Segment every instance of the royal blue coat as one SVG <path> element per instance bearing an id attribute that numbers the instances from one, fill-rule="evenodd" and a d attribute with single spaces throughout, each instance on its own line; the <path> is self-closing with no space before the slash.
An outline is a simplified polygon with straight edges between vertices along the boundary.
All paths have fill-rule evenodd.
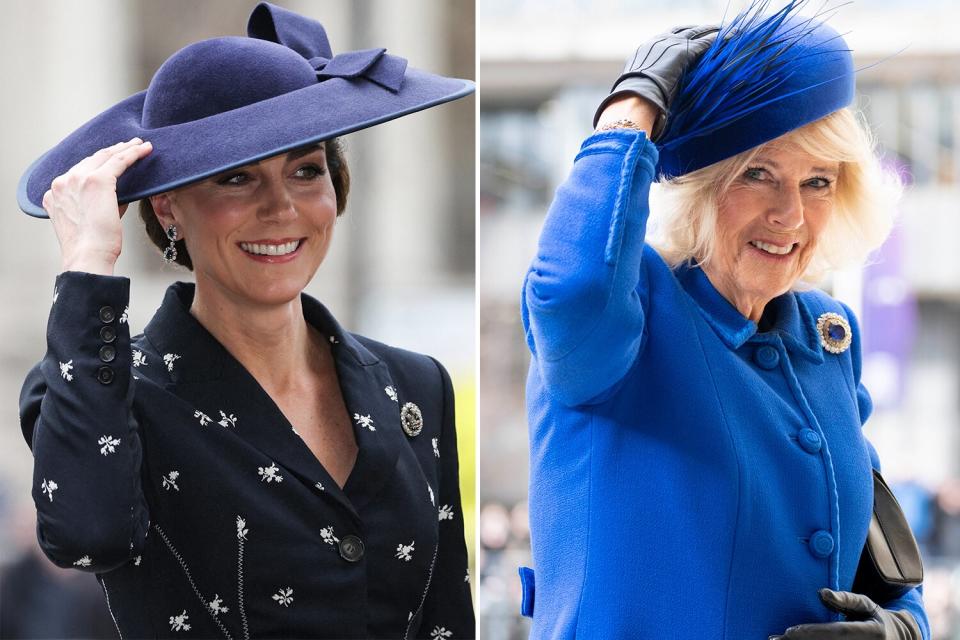
<path id="1" fill-rule="evenodd" d="M 788 292 L 767 304 L 762 332 L 719 294 L 699 267 L 672 268 L 644 241 L 650 187 L 658 151 L 640 132 L 616 129 L 586 139 L 568 180 L 558 189 L 523 289 L 523 321 L 532 358 L 527 387 L 531 456 L 529 505 L 536 590 L 528 586 L 524 597 L 534 603 L 531 638 L 676 639 L 760 640 L 798 624 L 839 620 L 818 600 L 818 588 L 850 590 L 872 514 L 872 466 L 879 464 L 860 428 L 871 412 L 871 399 L 861 384 L 859 331 L 850 309 L 820 291 Z M 816 320 L 826 312 L 841 314 L 852 324 L 853 345 L 837 355 L 822 348 Z M 928 640 L 930 636 L 919 588 L 884 607 L 911 611 Z"/>
<path id="2" fill-rule="evenodd" d="M 97 573 L 120 638 L 417 638 L 446 640 L 474 637 L 474 625 L 460 502 L 452 387 L 445 370 L 435 360 L 350 334 L 313 298 L 302 296 L 305 320 L 328 339 L 360 452 L 344 487 L 338 486 L 253 376 L 190 314 L 194 285 L 174 284 L 143 335 L 130 337 L 126 316 L 130 280 L 69 271 L 59 276 L 48 326 L 48 351 L 23 386 L 20 407 L 22 429 L 35 458 L 33 490 L 41 549 L 58 565 Z"/>

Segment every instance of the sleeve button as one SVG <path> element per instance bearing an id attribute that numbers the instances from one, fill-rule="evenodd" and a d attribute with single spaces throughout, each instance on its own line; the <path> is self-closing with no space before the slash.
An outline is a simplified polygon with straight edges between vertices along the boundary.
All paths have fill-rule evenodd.
<path id="1" fill-rule="evenodd" d="M 98 315 L 101 322 L 105 324 L 111 323 L 115 320 L 116 316 L 115 311 L 112 306 L 107 305 L 100 308 Z"/>
<path id="2" fill-rule="evenodd" d="M 114 372 L 112 368 L 107 366 L 101 366 L 97 372 L 97 380 L 102 384 L 107 385 L 111 384 L 115 376 Z"/>
<path id="3" fill-rule="evenodd" d="M 106 343 L 111 343 L 115 341 L 117 336 L 116 329 L 112 326 L 106 325 L 101 327 L 100 332 L 100 336 L 102 340 Z"/>
<path id="4" fill-rule="evenodd" d="M 116 349 L 112 344 L 107 344 L 102 346 L 99 351 L 99 357 L 102 362 L 111 362 L 115 359 L 116 353 Z"/>

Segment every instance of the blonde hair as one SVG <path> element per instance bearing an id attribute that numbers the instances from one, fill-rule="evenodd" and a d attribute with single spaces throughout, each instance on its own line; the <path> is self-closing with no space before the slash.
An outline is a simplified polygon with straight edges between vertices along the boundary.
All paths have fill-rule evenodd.
<path id="1" fill-rule="evenodd" d="M 713 258 L 719 203 L 724 193 L 747 168 L 765 145 L 790 146 L 819 159 L 840 162 L 833 213 L 820 236 L 817 249 L 801 279 L 808 283 L 815 283 L 832 271 L 864 262 L 870 254 L 884 242 L 892 228 L 896 206 L 902 191 L 902 184 L 899 176 L 883 167 L 865 119 L 849 108 L 844 108 L 762 145 L 688 174 L 662 183 L 652 208 L 650 243 L 671 267 L 688 261 L 698 264 L 708 263 Z"/>

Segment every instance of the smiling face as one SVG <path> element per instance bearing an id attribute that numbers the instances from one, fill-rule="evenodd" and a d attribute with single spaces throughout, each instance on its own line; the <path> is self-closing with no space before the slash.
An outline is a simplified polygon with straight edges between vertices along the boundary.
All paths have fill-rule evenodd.
<path id="1" fill-rule="evenodd" d="M 175 224 L 189 251 L 196 277 L 198 291 L 226 297 L 234 304 L 260 306 L 278 305 L 296 299 L 315 273 L 328 251 L 337 214 L 337 196 L 328 170 L 324 147 L 323 143 L 274 157 L 221 174 L 192 185 L 150 199 L 161 225 Z"/>
<path id="2" fill-rule="evenodd" d="M 740 312 L 757 322 L 767 302 L 789 290 L 803 274 L 815 252 L 819 238 L 834 209 L 839 163 L 815 158 L 792 145 L 771 143 L 762 148 L 719 198 L 713 254 L 703 268 L 712 283 Z"/>

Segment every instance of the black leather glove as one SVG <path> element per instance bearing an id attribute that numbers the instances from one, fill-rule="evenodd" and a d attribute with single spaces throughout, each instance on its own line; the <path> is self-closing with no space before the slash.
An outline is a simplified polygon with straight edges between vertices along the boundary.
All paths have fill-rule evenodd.
<path id="1" fill-rule="evenodd" d="M 599 105 L 594 117 L 594 127 L 602 112 L 610 102 L 628 95 L 637 95 L 650 101 L 660 109 L 661 115 L 654 127 L 651 138 L 655 140 L 663 128 L 666 114 L 683 72 L 701 55 L 707 50 L 717 37 L 719 25 L 678 26 L 669 32 L 658 35 L 638 47 L 635 53 L 627 59 L 624 69 L 607 98 Z"/>
<path id="2" fill-rule="evenodd" d="M 853 640 L 922 640 L 921 632 L 912 614 L 905 611 L 893 611 L 883 609 L 866 596 L 850 592 L 834 591 L 824 588 L 819 591 L 821 601 L 829 608 L 846 616 L 847 621 L 839 622 L 800 625 L 789 628 L 781 635 L 770 636 L 769 640 L 829 640 L 837 638 Z"/>

